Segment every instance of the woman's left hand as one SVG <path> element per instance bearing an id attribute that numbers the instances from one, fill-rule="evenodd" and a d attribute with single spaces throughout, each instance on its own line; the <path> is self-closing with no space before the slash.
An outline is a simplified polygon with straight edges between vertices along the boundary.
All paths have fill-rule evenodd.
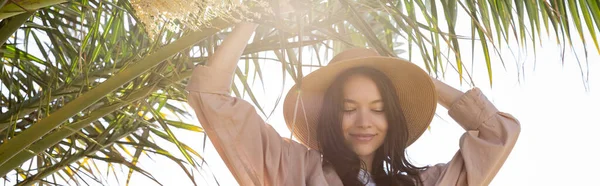
<path id="1" fill-rule="evenodd" d="M 445 107 L 445 108 L 449 109 L 452 104 L 461 97 L 464 93 L 461 91 L 455 88 L 448 85 L 447 84 L 432 77 L 433 78 L 431 78 L 435 86 L 438 96 L 438 103 Z"/>

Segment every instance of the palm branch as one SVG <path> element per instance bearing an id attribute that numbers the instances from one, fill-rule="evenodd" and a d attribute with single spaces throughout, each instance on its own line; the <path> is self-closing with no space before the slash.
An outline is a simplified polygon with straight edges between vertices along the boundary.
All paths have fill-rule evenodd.
<path id="1" fill-rule="evenodd" d="M 191 117 L 178 103 L 186 101 L 185 85 L 195 65 L 202 65 L 222 40 L 235 22 L 229 15 L 206 18 L 199 23 L 173 19 L 152 29 L 130 2 L 119 0 L 95 1 L 74 1 L 0 0 L 0 81 L 0 175 L 22 185 L 37 183 L 79 183 L 90 179 L 102 183 L 96 162 L 129 167 L 128 181 L 134 171 L 154 179 L 150 173 L 137 165 L 140 156 L 149 152 L 166 157 L 181 167 L 195 185 L 194 173 L 204 160 L 199 152 L 177 138 L 174 128 L 203 133 L 202 128 L 185 121 Z M 410 56 L 420 55 L 426 70 L 433 74 L 445 74 L 444 67 L 451 66 L 460 76 L 460 82 L 471 73 L 463 65 L 465 58 L 460 51 L 478 49 L 485 55 L 488 78 L 492 84 L 492 64 L 503 61 L 492 61 L 491 55 L 514 39 L 522 46 L 537 42 L 545 35 L 553 35 L 560 44 L 571 45 L 576 36 L 584 42 L 592 42 L 600 55 L 595 29 L 600 29 L 600 0 L 578 1 L 521 0 L 509 1 L 485 0 L 441 1 L 406 0 L 400 1 L 383 0 L 375 1 L 303 1 L 294 3 L 298 11 L 286 17 L 265 15 L 265 19 L 254 20 L 262 25 L 257 31 L 253 40 L 244 53 L 244 68 L 237 69 L 236 76 L 242 83 L 232 86 L 233 93 L 239 96 L 248 96 L 266 118 L 272 114 L 273 108 L 262 108 L 251 85 L 255 80 L 262 81 L 262 73 L 276 73 L 289 74 L 298 84 L 303 74 L 303 67 L 315 65 L 301 59 L 303 51 L 328 51 L 337 52 L 353 46 L 368 46 L 387 56 L 396 56 L 406 50 Z M 470 15 L 471 35 L 458 35 L 456 31 L 458 13 Z M 262 72 L 259 61 L 265 60 L 265 53 L 270 54 L 282 67 L 280 72 Z M 160 139 L 167 141 L 178 148 L 180 152 L 169 152 L 155 142 Z M 473 44 L 469 49 L 459 44 L 458 40 L 470 40 Z M 181 29 L 167 29 L 168 24 L 178 25 Z M 319 58 L 318 65 L 326 65 L 325 58 Z M 276 6 L 277 0 L 270 4 Z"/>

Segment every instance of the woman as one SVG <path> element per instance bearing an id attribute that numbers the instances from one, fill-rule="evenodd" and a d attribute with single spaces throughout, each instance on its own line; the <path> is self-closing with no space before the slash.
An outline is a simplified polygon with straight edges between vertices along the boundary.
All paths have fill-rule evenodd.
<path id="1" fill-rule="evenodd" d="M 464 93 L 430 77 L 422 70 L 413 64 L 397 58 L 382 57 L 372 50 L 364 49 L 354 49 L 337 54 L 327 66 L 315 71 L 303 78 L 301 86 L 294 86 L 287 95 L 284 104 L 284 115 L 289 129 L 302 144 L 283 138 L 260 118 L 252 105 L 241 99 L 229 96 L 233 72 L 250 36 L 257 25 L 248 23 L 240 23 L 209 59 L 207 66 L 197 66 L 188 85 L 188 101 L 218 152 L 240 185 L 438 185 L 487 185 L 499 170 L 516 142 L 520 129 L 518 121 L 510 115 L 498 111 L 477 88 Z M 433 118 L 437 103 L 447 108 L 450 114 L 466 131 L 460 140 L 460 149 L 449 163 L 422 168 L 410 164 L 405 157 L 405 149 L 423 133 Z"/>

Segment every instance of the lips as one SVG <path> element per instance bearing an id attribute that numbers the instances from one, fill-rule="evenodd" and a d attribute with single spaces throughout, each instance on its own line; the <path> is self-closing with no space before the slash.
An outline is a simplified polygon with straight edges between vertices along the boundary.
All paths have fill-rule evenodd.
<path id="1" fill-rule="evenodd" d="M 368 142 L 373 139 L 376 134 L 349 134 L 355 141 L 362 142 Z"/>

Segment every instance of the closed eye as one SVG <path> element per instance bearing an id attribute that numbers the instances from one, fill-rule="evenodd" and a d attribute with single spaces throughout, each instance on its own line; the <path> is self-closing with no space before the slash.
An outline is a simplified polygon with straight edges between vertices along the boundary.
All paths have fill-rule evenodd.
<path id="1" fill-rule="evenodd" d="M 357 110 L 355 109 L 345 109 L 342 111 L 347 112 L 352 112 Z"/>

